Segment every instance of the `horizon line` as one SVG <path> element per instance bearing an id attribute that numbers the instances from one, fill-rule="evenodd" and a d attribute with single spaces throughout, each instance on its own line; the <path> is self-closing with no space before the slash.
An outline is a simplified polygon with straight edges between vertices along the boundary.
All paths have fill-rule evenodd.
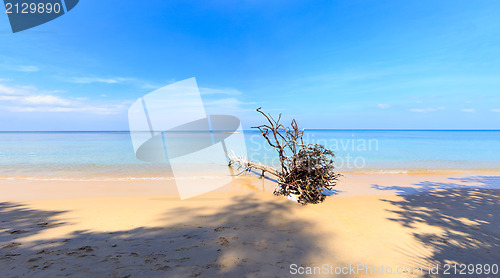
<path id="1" fill-rule="evenodd" d="M 371 128 L 357 128 L 347 129 L 325 128 L 304 128 L 303 131 L 500 131 L 500 129 L 395 129 L 387 128 L 389 129 Z M 0 133 L 31 133 L 65 133 L 63 132 L 71 133 L 69 132 L 78 133 L 82 133 L 86 132 L 90 133 L 107 132 L 117 132 L 115 133 L 124 132 L 130 132 L 130 130 L 7 130 L 3 131 L 0 131 Z M 245 131 L 257 132 L 260 130 L 254 129 L 242 129 Z M 214 131 L 230 131 L 228 130 L 211 130 Z M 144 132 L 150 132 L 149 130 Z M 186 132 L 191 132 L 189 131 L 183 131 Z M 167 132 L 166 130 L 162 132 Z M 178 132 L 183 132 L 182 130 Z"/>

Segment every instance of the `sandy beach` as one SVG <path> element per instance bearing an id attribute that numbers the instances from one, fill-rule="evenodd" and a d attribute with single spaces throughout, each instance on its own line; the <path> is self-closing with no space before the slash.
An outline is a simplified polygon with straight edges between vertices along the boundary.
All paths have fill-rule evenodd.
<path id="1" fill-rule="evenodd" d="M 497 264 L 500 260 L 500 190 L 500 174 L 484 173 L 427 174 L 346 174 L 339 183 L 337 195 L 331 196 L 322 204 L 303 206 L 283 198 L 272 195 L 273 183 L 253 176 L 245 177 L 212 193 L 181 201 L 176 194 L 174 186 L 163 181 L 124 181 L 118 182 L 1 180 L 0 227 L 0 267 L 3 277 L 216 277 L 293 277 L 302 272 L 313 271 L 313 276 L 336 276 L 335 271 L 350 271 L 337 277 L 444 277 L 442 264 Z M 428 274 L 429 266 L 441 265 L 439 274 Z M 356 268 L 354 275 L 351 268 Z"/>
<path id="2" fill-rule="evenodd" d="M 6 0 L 0 31 L 0 278 L 178 278 L 193 277 L 210 278 L 341 277 L 364 278 L 500 278 L 500 1 L 154 1 Z"/>

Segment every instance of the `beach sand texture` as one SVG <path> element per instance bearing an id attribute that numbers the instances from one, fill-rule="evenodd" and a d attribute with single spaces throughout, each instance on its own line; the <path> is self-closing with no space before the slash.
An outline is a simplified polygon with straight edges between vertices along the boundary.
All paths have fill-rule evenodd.
<path id="1" fill-rule="evenodd" d="M 302 206 L 283 198 L 271 195 L 273 183 L 253 177 L 247 177 L 214 192 L 182 201 L 175 195 L 175 188 L 166 186 L 164 182 L 102 182 L 1 180 L 0 185 L 0 272 L 3 277 L 297 277 L 291 273 L 290 265 L 310 267 L 327 265 L 337 267 L 362 264 L 366 267 L 391 267 L 394 272 L 401 269 L 422 267 L 424 273 L 414 273 L 409 269 L 403 274 L 383 275 L 362 271 L 357 274 L 337 275 L 340 277 L 453 277 L 427 274 L 428 265 L 450 263 L 499 264 L 500 257 L 500 175 L 468 174 L 450 175 L 348 174 L 338 183 L 338 195 L 329 197 L 323 204 Z M 316 274 L 321 277 L 335 276 Z"/>

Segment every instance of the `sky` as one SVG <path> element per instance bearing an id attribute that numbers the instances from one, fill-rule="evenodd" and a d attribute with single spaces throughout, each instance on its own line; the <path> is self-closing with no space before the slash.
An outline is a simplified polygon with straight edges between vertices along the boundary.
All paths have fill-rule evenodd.
<path id="1" fill-rule="evenodd" d="M 280 1 L 174 1 L 82 0 L 72 11 L 50 22 L 19 33 L 12 33 L 4 7 L 0 11 L 0 131 L 17 131 L 128 130 L 127 110 L 135 100 L 156 89 L 195 76 L 208 114 L 234 114 L 240 118 L 245 129 L 265 121 L 255 110 L 259 107 L 272 114 L 283 113 L 285 121 L 295 118 L 303 128 L 359 129 L 500 129 L 500 1 Z"/>

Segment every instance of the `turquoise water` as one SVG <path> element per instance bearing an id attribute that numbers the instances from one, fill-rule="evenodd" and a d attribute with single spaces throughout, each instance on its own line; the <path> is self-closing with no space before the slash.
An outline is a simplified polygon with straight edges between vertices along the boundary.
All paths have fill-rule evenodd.
<path id="1" fill-rule="evenodd" d="M 477 169 L 500 170 L 500 131 L 402 131 L 380 130 L 306 130 L 305 137 L 306 142 L 323 144 L 335 150 L 337 167 L 342 171 L 372 170 L 401 171 L 424 169 Z M 135 157 L 129 132 L 0 132 L 0 176 L 4 178 L 35 176 L 107 176 L 120 175 L 124 177 L 161 175 L 169 167 L 163 164 L 142 162 Z M 267 164 L 275 164 L 277 160 L 274 151 L 267 146 L 258 131 L 244 131 L 247 147 L 247 156 L 252 160 Z"/>

